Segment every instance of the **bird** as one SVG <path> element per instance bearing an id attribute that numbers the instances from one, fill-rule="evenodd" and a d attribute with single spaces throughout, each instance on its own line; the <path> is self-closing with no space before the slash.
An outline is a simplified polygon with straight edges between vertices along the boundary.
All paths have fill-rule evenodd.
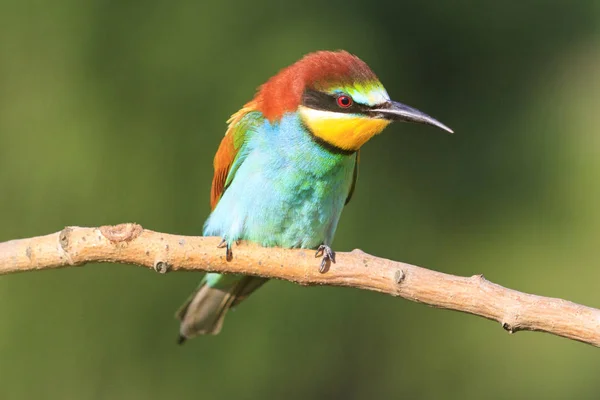
<path id="1" fill-rule="evenodd" d="M 361 147 L 395 120 L 425 124 L 453 133 L 450 128 L 421 111 L 390 99 L 386 90 L 369 66 L 358 57 L 344 50 L 310 52 L 293 64 L 281 70 L 257 89 L 255 96 L 227 121 L 228 127 L 214 158 L 214 173 L 210 195 L 211 212 L 204 225 L 203 236 L 221 236 L 227 259 L 232 259 L 232 245 L 241 239 L 267 247 L 314 249 L 316 257 L 322 257 L 319 268 L 322 273 L 336 260 L 331 246 L 343 208 L 352 198 L 357 182 Z M 179 343 L 200 335 L 220 333 L 227 310 L 238 305 L 266 282 L 267 278 L 230 274 L 206 273 L 198 287 L 176 314 L 180 322 Z"/>

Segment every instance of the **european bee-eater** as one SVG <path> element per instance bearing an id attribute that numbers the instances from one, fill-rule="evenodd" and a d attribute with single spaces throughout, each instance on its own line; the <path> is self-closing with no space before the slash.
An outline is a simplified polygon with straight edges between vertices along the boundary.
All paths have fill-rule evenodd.
<path id="1" fill-rule="evenodd" d="M 383 86 L 365 62 L 345 51 L 310 53 L 294 64 L 282 70 L 259 88 L 254 98 L 228 120 L 228 128 L 214 159 L 214 173 L 210 200 L 212 211 L 204 226 L 204 236 L 222 236 L 227 258 L 231 256 L 231 245 L 240 239 L 255 242 L 266 247 L 278 247 L 315 249 L 322 258 L 320 270 L 324 272 L 326 265 L 335 260 L 331 245 L 343 207 L 349 202 L 354 191 L 358 174 L 359 150 L 368 140 L 379 133 L 392 121 L 403 121 L 427 124 L 452 132 L 448 127 L 420 111 L 391 100 Z M 177 313 L 180 322 L 180 341 L 202 334 L 217 334 L 220 330 L 226 313 L 268 280 L 256 277 L 207 273 L 198 288 Z"/>

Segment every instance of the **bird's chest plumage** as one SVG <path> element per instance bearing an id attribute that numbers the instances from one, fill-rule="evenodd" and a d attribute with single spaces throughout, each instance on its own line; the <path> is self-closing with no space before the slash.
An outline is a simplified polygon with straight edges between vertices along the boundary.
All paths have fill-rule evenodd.
<path id="1" fill-rule="evenodd" d="M 352 182 L 356 155 L 335 154 L 316 144 L 302 127 L 295 115 L 291 114 L 284 117 L 279 124 L 272 126 L 267 123 L 249 139 L 243 150 L 245 158 L 237 170 L 234 178 L 206 223 L 204 235 L 224 236 L 229 242 L 239 239 L 251 240 L 267 246 L 314 248 L 321 244 L 331 242 Z"/>

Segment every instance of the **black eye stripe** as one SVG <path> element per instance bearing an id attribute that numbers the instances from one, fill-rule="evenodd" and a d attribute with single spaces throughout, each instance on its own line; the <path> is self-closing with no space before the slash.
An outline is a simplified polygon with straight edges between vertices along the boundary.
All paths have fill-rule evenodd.
<path id="1" fill-rule="evenodd" d="M 338 105 L 337 101 L 338 95 L 332 95 L 312 89 L 306 89 L 303 94 L 302 101 L 302 105 L 309 108 L 320 110 L 344 113 L 360 114 L 368 113 L 372 109 L 368 106 L 360 104 L 354 101 L 352 103 L 349 107 L 343 108 Z M 351 96 L 349 96 L 351 100 Z"/>

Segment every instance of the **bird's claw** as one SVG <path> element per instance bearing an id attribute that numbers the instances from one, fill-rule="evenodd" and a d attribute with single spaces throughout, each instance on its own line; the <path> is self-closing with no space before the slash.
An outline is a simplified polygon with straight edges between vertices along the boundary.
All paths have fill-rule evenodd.
<path id="1" fill-rule="evenodd" d="M 320 273 L 325 273 L 326 269 L 330 262 L 335 263 L 335 253 L 329 246 L 325 245 L 320 245 L 317 250 L 315 256 L 316 258 L 322 256 L 322 259 L 319 270 Z"/>
<path id="2" fill-rule="evenodd" d="M 232 251 L 231 247 L 229 243 L 226 239 L 222 239 L 222 240 L 217 247 L 218 248 L 226 248 L 226 259 L 227 261 L 231 261 L 232 259 Z"/>

